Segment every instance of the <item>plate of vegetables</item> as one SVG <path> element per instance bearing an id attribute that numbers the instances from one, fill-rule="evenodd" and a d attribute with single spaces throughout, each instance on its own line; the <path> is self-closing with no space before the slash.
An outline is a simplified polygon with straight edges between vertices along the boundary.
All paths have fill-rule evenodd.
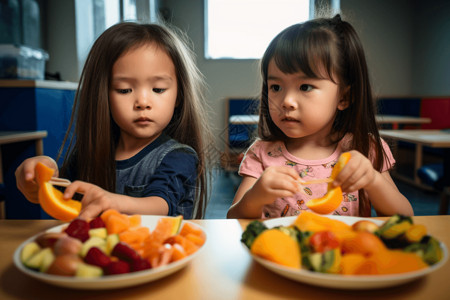
<path id="1" fill-rule="evenodd" d="M 149 282 L 169 275 L 181 269 L 191 262 L 203 248 L 206 241 L 206 233 L 201 227 L 194 223 L 183 220 L 181 216 L 176 217 L 156 216 L 124 215 L 114 210 L 110 210 L 105 212 L 99 217 L 89 221 L 75 219 L 68 223 L 57 226 L 31 237 L 22 243 L 16 250 L 13 257 L 14 264 L 22 272 L 28 276 L 47 283 L 68 288 L 100 290 L 127 287 Z"/>
<path id="2" fill-rule="evenodd" d="M 395 215 L 385 221 L 367 218 L 328 215 L 324 216 L 309 212 L 303 212 L 298 216 L 273 219 L 262 221 L 252 221 L 243 233 L 241 238 L 244 248 L 248 250 L 253 259 L 268 269 L 280 275 L 300 282 L 323 287 L 342 289 L 365 289 L 389 287 L 415 280 L 435 271 L 442 267 L 448 259 L 448 248 L 428 233 L 422 224 L 414 224 L 411 217 Z"/>

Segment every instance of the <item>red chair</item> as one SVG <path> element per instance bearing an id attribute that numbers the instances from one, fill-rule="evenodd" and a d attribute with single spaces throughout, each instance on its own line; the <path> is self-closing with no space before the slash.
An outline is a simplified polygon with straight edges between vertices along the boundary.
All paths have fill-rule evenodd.
<path id="1" fill-rule="evenodd" d="M 422 129 L 441 129 L 450 128 L 450 98 L 423 98 L 421 102 L 421 106 L 420 117 L 427 117 L 431 119 L 431 123 L 422 125 Z"/>

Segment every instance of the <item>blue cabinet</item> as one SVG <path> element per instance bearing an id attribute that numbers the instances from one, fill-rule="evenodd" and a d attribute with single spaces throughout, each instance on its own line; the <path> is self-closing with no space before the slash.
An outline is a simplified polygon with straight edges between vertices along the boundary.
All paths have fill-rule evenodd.
<path id="1" fill-rule="evenodd" d="M 70 117 L 77 85 L 76 83 L 47 81 L 21 80 L 0 80 L 0 131 L 11 131 L 18 130 L 23 131 L 44 130 L 48 131 L 48 136 L 43 140 L 44 154 L 55 159 L 57 155 L 70 121 Z M 3 146 L 2 152 L 4 175 L 4 191 L 6 218 L 11 219 L 35 219 L 48 218 L 48 215 L 43 212 L 38 205 L 30 203 L 17 189 L 14 173 L 22 161 L 29 157 L 35 156 L 35 149 L 34 142 L 22 142 Z"/>

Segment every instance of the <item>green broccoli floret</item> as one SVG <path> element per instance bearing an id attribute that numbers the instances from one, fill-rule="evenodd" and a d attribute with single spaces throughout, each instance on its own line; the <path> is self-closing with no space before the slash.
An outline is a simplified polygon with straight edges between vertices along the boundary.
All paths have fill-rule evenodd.
<path id="1" fill-rule="evenodd" d="M 242 242 L 250 249 L 256 237 L 263 232 L 263 231 L 268 229 L 265 225 L 265 224 L 260 221 L 255 220 L 251 222 L 243 233 L 241 238 L 241 242 Z"/>

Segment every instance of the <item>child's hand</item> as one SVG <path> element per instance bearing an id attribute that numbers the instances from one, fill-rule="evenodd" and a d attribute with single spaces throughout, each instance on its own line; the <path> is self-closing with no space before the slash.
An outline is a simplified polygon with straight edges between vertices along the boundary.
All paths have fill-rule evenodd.
<path id="1" fill-rule="evenodd" d="M 351 157 L 347 164 L 343 168 L 339 173 L 333 183 L 334 186 L 341 186 L 343 192 L 353 192 L 363 188 L 367 187 L 374 182 L 377 172 L 374 168 L 370 160 L 359 152 L 354 150 L 350 151 Z"/>
<path id="2" fill-rule="evenodd" d="M 47 156 L 37 156 L 35 157 L 29 158 L 23 161 L 15 171 L 16 183 L 17 187 L 27 199 L 31 202 L 35 203 L 39 203 L 38 196 L 38 186 L 37 182 L 35 178 L 35 169 L 36 165 L 40 162 L 49 167 L 56 170 L 54 176 L 58 176 L 58 168 L 56 162 L 51 158 Z"/>
<path id="3" fill-rule="evenodd" d="M 252 198 L 257 199 L 261 205 L 271 204 L 276 198 L 292 196 L 298 192 L 300 187 L 299 182 L 300 178 L 297 172 L 292 168 L 284 166 L 273 166 L 267 168 L 261 175 L 259 179 L 256 181 L 251 190 Z"/>
<path id="4" fill-rule="evenodd" d="M 117 209 L 115 200 L 117 195 L 109 192 L 103 189 L 96 185 L 81 181 L 75 181 L 67 187 L 64 193 L 64 199 L 70 199 L 74 196 L 75 192 L 83 194 L 82 203 L 82 208 L 79 217 L 88 220 L 96 217 L 109 208 L 113 208 Z"/>

